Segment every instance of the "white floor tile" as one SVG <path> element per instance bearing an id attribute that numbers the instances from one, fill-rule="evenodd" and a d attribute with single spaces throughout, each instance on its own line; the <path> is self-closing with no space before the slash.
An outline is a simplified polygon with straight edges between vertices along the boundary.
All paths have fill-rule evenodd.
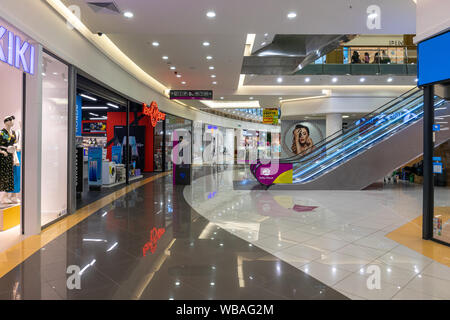
<path id="1" fill-rule="evenodd" d="M 388 252 L 385 250 L 376 249 L 355 244 L 352 243 L 336 251 L 339 253 L 347 254 L 348 255 L 365 259 L 370 260 L 374 260 Z"/>
<path id="2" fill-rule="evenodd" d="M 393 252 L 389 252 L 377 259 L 388 265 L 408 270 L 412 272 L 419 273 L 427 266 L 431 263 L 429 258 L 423 257 L 413 257 L 402 254 L 400 254 Z"/>
<path id="3" fill-rule="evenodd" d="M 391 299 L 394 295 L 400 291 L 397 286 L 385 283 L 381 283 L 380 289 L 369 289 L 367 284 L 368 276 L 363 276 L 355 273 L 337 283 L 333 288 L 339 291 L 341 290 L 357 296 L 372 300 L 382 300 Z"/>
<path id="4" fill-rule="evenodd" d="M 325 250 L 331 251 L 335 251 L 349 244 L 349 242 L 340 240 L 332 239 L 324 237 L 318 237 L 307 241 L 303 243 L 308 246 L 315 247 Z"/>
<path id="5" fill-rule="evenodd" d="M 299 257 L 301 257 L 312 260 L 319 259 L 324 255 L 328 254 L 329 252 L 330 251 L 326 250 L 309 246 L 302 244 L 298 244 L 300 245 L 295 245 L 283 250 L 282 252 Z"/>
<path id="6" fill-rule="evenodd" d="M 448 300 L 450 300 L 450 281 L 436 278 L 425 275 L 421 275 L 421 277 L 418 276 L 411 281 L 405 288 L 413 290 L 431 296 Z"/>
<path id="7" fill-rule="evenodd" d="M 425 294 L 422 292 L 418 292 L 410 289 L 404 288 L 393 297 L 393 300 L 440 300 L 442 299 L 438 298 Z"/>
<path id="8" fill-rule="evenodd" d="M 264 250 L 269 250 L 277 252 L 277 251 L 281 251 L 284 249 L 297 244 L 297 242 L 290 240 L 281 240 L 277 237 L 271 236 L 264 238 L 257 241 L 253 242 L 253 244 L 263 249 Z"/>
<path id="9" fill-rule="evenodd" d="M 317 262 L 328 265 L 336 267 L 340 269 L 344 269 L 345 270 L 354 272 L 359 270 L 369 263 L 370 263 L 370 260 L 361 258 L 355 257 L 348 255 L 335 252 L 331 252 L 331 253 L 323 255 L 320 259 L 314 260 Z"/>
<path id="10" fill-rule="evenodd" d="M 433 262 L 425 268 L 422 272 L 422 274 L 430 276 L 436 278 L 438 278 L 450 281 L 450 267 L 444 265 L 437 262 Z"/>
<path id="11" fill-rule="evenodd" d="M 300 270 L 301 270 L 327 285 L 332 286 L 339 281 L 351 274 L 351 272 L 327 265 L 325 265 L 314 261 L 301 267 Z"/>
<path id="12" fill-rule="evenodd" d="M 295 229 L 292 230 L 288 231 L 281 234 L 282 239 L 291 240 L 300 243 L 307 241 L 313 238 L 314 238 L 318 236 L 301 230 Z"/>

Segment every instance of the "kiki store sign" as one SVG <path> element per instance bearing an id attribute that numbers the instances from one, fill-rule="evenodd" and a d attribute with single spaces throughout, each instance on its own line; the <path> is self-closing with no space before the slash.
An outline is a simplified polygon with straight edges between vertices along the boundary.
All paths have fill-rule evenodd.
<path id="1" fill-rule="evenodd" d="M 34 76 L 35 70 L 35 61 L 36 57 L 35 52 L 35 47 L 26 41 L 22 41 L 21 37 L 8 30 L 4 27 L 0 25 L 0 44 L 4 44 L 0 46 L 0 59 L 1 61 L 17 68 L 18 69 L 30 74 Z"/>
<path id="2" fill-rule="evenodd" d="M 154 101 L 149 105 L 148 105 L 144 103 L 143 106 L 143 111 L 144 115 L 149 116 L 151 120 L 152 127 L 156 127 L 158 121 L 164 120 L 166 116 L 166 114 L 159 111 L 157 103 Z"/>

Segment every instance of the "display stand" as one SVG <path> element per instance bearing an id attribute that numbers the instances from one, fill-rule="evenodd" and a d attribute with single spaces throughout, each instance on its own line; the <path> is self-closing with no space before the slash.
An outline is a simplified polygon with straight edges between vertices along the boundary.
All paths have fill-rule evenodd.
<path id="1" fill-rule="evenodd" d="M 20 223 L 20 214 L 21 208 L 20 204 L 11 205 L 0 205 L 0 231 L 5 231 L 14 227 L 18 226 Z"/>

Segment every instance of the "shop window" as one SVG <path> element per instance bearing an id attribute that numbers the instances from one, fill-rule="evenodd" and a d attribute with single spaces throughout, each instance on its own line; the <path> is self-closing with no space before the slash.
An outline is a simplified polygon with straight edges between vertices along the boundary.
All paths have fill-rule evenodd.
<path id="1" fill-rule="evenodd" d="M 43 77 L 42 106 L 42 155 L 41 184 L 41 224 L 46 225 L 59 218 L 67 213 L 67 202 L 68 136 L 68 66 L 55 58 L 48 54 L 43 53 Z"/>

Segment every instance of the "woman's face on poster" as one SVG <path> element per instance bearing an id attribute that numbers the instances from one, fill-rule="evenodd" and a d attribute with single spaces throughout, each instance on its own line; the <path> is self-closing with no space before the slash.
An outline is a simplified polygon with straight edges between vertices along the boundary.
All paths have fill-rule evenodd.
<path id="1" fill-rule="evenodd" d="M 300 128 L 295 130 L 298 132 L 299 141 L 302 145 L 303 144 L 307 143 L 309 135 L 308 136 L 308 131 L 304 128 Z"/>

